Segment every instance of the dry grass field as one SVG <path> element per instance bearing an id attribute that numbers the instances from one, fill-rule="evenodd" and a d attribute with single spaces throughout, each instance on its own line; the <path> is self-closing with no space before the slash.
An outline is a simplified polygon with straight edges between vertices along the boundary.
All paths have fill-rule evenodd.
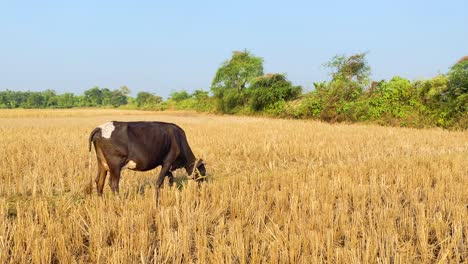
<path id="1" fill-rule="evenodd" d="M 453 132 L 436 129 L 422 130 L 359 125 L 329 124 L 319 122 L 231 116 L 218 116 L 184 113 L 84 109 L 80 110 L 0 110 L 0 263 L 289 263 L 468 263 L 468 132 Z M 177 187 L 163 187 L 159 206 L 155 206 L 153 185 L 157 171 L 141 172 L 124 171 L 120 185 L 120 196 L 113 196 L 106 182 L 104 197 L 97 197 L 95 186 L 91 195 L 84 192 L 89 184 L 87 142 L 90 131 L 98 125 L 111 120 L 159 120 L 177 123 L 185 130 L 194 153 L 205 160 L 209 181 L 200 185 L 187 179 L 183 170 L 176 173 Z M 95 177 L 96 163 L 93 151 L 92 168 Z"/>

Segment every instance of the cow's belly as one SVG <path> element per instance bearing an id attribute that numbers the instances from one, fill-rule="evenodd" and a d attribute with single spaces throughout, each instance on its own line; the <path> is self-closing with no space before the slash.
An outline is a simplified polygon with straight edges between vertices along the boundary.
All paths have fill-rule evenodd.
<path id="1" fill-rule="evenodd" d="M 149 147 L 156 145 L 152 143 L 148 143 L 147 145 L 135 144 L 130 147 L 129 148 L 127 159 L 128 168 L 130 169 L 130 165 L 132 165 L 133 170 L 140 171 L 146 171 L 151 170 L 162 164 L 166 155 L 166 151 L 161 150 L 159 147 Z M 130 161 L 134 162 L 130 164 Z"/>
<path id="2" fill-rule="evenodd" d="M 137 159 L 128 159 L 127 163 L 122 167 L 122 171 L 124 169 L 128 169 L 136 171 L 146 171 L 151 170 L 155 168 L 160 165 L 158 162 L 149 160 L 146 161 Z"/>

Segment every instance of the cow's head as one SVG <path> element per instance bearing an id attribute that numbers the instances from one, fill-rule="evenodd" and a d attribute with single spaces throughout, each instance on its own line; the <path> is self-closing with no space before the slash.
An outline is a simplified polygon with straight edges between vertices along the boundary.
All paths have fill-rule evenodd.
<path id="1" fill-rule="evenodd" d="M 206 175 L 206 171 L 204 163 L 202 159 L 199 159 L 194 163 L 191 175 L 190 174 L 189 178 L 196 180 Z"/>
<path id="2" fill-rule="evenodd" d="M 196 164 L 196 167 L 195 172 L 199 171 L 198 172 L 202 175 L 200 176 L 204 176 L 206 175 L 206 171 L 205 166 L 202 159 L 199 159 Z"/>

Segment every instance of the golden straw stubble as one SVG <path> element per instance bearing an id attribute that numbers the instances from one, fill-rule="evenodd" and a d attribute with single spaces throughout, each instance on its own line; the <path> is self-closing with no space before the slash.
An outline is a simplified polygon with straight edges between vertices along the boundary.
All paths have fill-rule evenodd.
<path id="1" fill-rule="evenodd" d="M 439 129 L 422 130 L 360 125 L 330 124 L 313 121 L 287 120 L 250 117 L 205 115 L 186 112 L 154 112 L 115 110 L 74 109 L 70 110 L 0 110 L 0 263 L 48 263 L 52 262 L 107 263 L 314 263 L 325 262 L 348 263 L 404 263 L 467 262 L 468 234 L 468 133 L 447 131 Z M 187 179 L 183 171 L 175 172 L 177 187 L 164 187 L 157 208 L 154 203 L 154 183 L 158 170 L 143 173 L 123 171 L 120 196 L 113 196 L 106 183 L 103 197 L 97 197 L 95 186 L 91 195 L 85 193 L 89 185 L 87 140 L 91 130 L 98 125 L 112 120 L 156 120 L 176 123 L 185 130 L 192 150 L 207 163 L 208 182 L 200 185 Z M 96 161 L 93 153 L 91 165 L 93 180 L 96 173 Z"/>

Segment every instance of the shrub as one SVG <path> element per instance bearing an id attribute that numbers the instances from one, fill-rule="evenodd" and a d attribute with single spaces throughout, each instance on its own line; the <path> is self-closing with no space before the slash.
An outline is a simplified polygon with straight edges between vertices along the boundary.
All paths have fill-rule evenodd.
<path id="1" fill-rule="evenodd" d="M 261 111 L 267 108 L 271 109 L 275 107 L 272 105 L 284 105 L 284 101 L 292 100 L 297 98 L 301 94 L 302 88 L 301 86 L 293 86 L 290 81 L 288 81 L 284 75 L 280 74 L 269 74 L 264 76 L 258 77 L 254 80 L 248 90 L 248 94 L 249 106 L 251 110 L 256 112 Z"/>

